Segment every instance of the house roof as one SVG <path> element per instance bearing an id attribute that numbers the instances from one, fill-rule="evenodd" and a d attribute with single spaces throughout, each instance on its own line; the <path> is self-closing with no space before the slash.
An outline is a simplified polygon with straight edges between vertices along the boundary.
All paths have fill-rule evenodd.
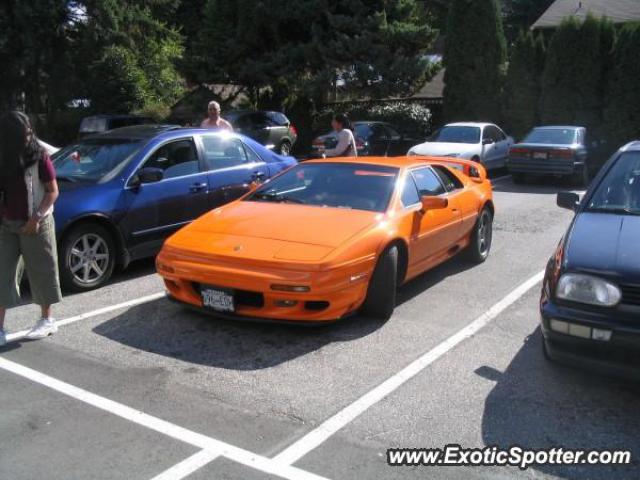
<path id="1" fill-rule="evenodd" d="M 604 16 L 614 23 L 625 23 L 635 21 L 640 21 L 640 0 L 556 0 L 532 26 L 533 29 L 552 28 L 559 26 L 563 19 L 570 16 L 583 20 L 589 12 L 597 17 Z"/>

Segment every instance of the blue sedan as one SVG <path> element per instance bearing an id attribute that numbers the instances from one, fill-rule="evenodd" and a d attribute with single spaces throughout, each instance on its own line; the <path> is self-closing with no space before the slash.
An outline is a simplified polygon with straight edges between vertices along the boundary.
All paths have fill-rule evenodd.
<path id="1" fill-rule="evenodd" d="M 624 147 L 613 156 L 602 169 L 581 202 L 576 193 L 566 192 L 558 193 L 558 205 L 576 211 L 576 215 L 567 233 L 547 266 L 540 305 L 545 352 L 548 357 L 564 362 L 586 365 L 593 371 L 607 372 L 640 379 L 640 268 L 640 150 L 640 142 L 634 142 Z"/>
<path id="2" fill-rule="evenodd" d="M 250 189 L 252 184 L 263 181 L 296 163 L 295 158 L 282 156 L 270 151 L 251 139 L 242 135 L 222 131 L 180 128 L 171 126 L 136 126 L 113 130 L 107 133 L 86 138 L 57 152 L 53 157 L 61 193 L 55 208 L 61 282 L 66 289 L 77 291 L 89 290 L 103 285 L 117 268 L 124 268 L 133 260 L 154 256 L 159 250 L 165 238 L 183 226 L 210 210 L 240 197 Z"/>

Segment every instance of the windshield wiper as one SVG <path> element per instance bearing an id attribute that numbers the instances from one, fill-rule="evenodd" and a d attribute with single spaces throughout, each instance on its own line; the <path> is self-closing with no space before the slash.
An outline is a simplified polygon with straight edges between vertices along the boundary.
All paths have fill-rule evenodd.
<path id="1" fill-rule="evenodd" d="M 291 203 L 304 204 L 305 202 L 299 199 L 284 195 L 279 194 L 273 191 L 265 192 L 256 193 L 253 197 L 260 199 L 264 199 L 270 201 L 287 203 Z"/>
<path id="2" fill-rule="evenodd" d="M 624 214 L 627 215 L 640 215 L 640 211 L 634 210 L 628 207 L 589 207 L 588 210 L 589 211 L 604 213 Z"/>
<path id="3" fill-rule="evenodd" d="M 69 176 L 60 175 L 56 175 L 56 180 L 59 181 L 74 183 L 76 183 L 78 180 L 76 178 Z"/>

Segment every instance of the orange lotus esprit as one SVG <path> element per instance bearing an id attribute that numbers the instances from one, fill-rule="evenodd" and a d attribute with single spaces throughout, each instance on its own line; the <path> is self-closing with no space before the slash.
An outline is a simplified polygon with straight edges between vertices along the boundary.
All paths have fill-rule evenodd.
<path id="1" fill-rule="evenodd" d="M 157 270 L 164 280 L 171 299 L 214 314 L 246 319 L 317 323 L 337 320 L 358 310 L 372 317 L 388 319 L 394 310 L 398 286 L 463 251 L 475 262 L 484 262 L 491 248 L 494 209 L 491 184 L 481 164 L 459 159 L 410 156 L 385 158 L 348 158 L 308 161 L 293 167 L 234 202 L 211 211 L 176 233 L 166 241 L 157 259 Z"/>

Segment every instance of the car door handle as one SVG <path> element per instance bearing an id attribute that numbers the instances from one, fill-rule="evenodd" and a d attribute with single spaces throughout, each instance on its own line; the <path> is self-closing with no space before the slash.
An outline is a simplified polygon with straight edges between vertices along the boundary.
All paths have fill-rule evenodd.
<path id="1" fill-rule="evenodd" d="M 207 183 L 195 183 L 190 186 L 190 191 L 194 193 L 199 192 L 203 190 L 207 189 L 208 185 Z"/>

